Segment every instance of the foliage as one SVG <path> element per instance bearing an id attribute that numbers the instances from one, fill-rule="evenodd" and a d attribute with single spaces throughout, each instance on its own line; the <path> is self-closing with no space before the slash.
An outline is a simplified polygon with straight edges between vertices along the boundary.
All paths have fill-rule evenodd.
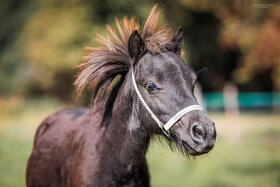
<path id="1" fill-rule="evenodd" d="M 196 1 L 192 0 L 156 0 L 152 1 L 144 0 L 140 3 L 133 0 L 114 1 L 106 0 L 71 0 L 67 1 L 53 0 L 29 0 L 25 1 L 11 0 L 2 0 L 0 6 L 0 96 L 21 95 L 28 97 L 49 95 L 65 100 L 73 100 L 73 82 L 77 72 L 75 67 L 79 62 L 84 53 L 83 48 L 94 44 L 93 37 L 97 33 L 105 32 L 105 25 L 114 22 L 115 17 L 135 15 L 141 22 L 145 19 L 154 3 L 158 3 L 164 11 L 163 19 L 175 29 L 180 25 L 184 28 L 186 57 L 195 70 L 199 70 L 204 67 L 208 66 L 208 72 L 200 78 L 204 91 L 221 91 L 225 83 L 229 81 L 238 85 L 241 91 L 280 91 L 280 83 L 279 42 L 280 38 L 279 21 L 279 4 L 273 0 L 268 1 L 275 6 L 264 8 L 260 8 L 255 4 L 263 2 L 261 0 L 235 1 L 218 0 L 214 2 L 207 0 Z"/>
<path id="2" fill-rule="evenodd" d="M 82 55 L 83 45 L 86 45 L 86 41 L 90 39 L 89 35 L 91 32 L 90 22 L 86 18 L 86 9 L 85 5 L 73 1 L 69 3 L 61 2 L 58 5 L 56 1 L 42 1 L 40 5 L 32 17 L 28 20 L 20 37 L 21 49 L 21 55 L 25 60 L 28 72 L 28 76 L 32 91 L 42 93 L 54 92 L 54 95 L 62 96 L 67 99 L 67 94 L 71 96 L 72 88 L 72 84 L 74 76 L 74 67 L 77 63 Z"/>
<path id="3" fill-rule="evenodd" d="M 210 69 L 202 79 L 202 87 L 209 91 L 221 91 L 225 83 L 229 81 L 238 84 L 241 91 L 263 91 L 280 90 L 279 83 L 279 42 L 280 36 L 279 23 L 279 3 L 275 0 L 264 1 L 260 0 L 236 1 L 228 1 L 220 0 L 214 1 L 204 0 L 200 1 L 190 0 L 178 0 L 174 1 L 164 1 L 165 6 L 169 14 L 168 21 L 174 25 L 182 25 L 184 29 L 187 43 L 187 52 L 188 58 L 193 67 L 198 70 L 206 66 Z M 269 7 L 262 7 L 261 4 L 267 4 Z"/>
<path id="4" fill-rule="evenodd" d="M 275 7 L 268 15 L 268 17 L 264 23 L 263 23 L 254 43 L 250 47 L 247 53 L 244 58 L 244 63 L 236 72 L 236 80 L 239 82 L 244 83 L 252 81 L 254 77 L 259 74 L 263 74 L 268 77 L 273 82 L 272 86 L 274 90 L 280 91 L 280 30 L 279 26 L 280 20 L 280 7 Z M 264 73 L 268 71 L 268 75 Z"/>
<path id="5" fill-rule="evenodd" d="M 23 68 L 22 59 L 18 53 L 19 47 L 17 43 L 17 37 L 21 32 L 23 27 L 26 20 L 29 16 L 34 7 L 31 0 L 24 1 L 12 0 L 4 0 L 0 2 L 0 63 L 0 95 L 12 93 L 16 94 L 20 94 L 24 93 L 24 86 L 26 85 L 26 81 L 24 77 L 21 72 Z"/>

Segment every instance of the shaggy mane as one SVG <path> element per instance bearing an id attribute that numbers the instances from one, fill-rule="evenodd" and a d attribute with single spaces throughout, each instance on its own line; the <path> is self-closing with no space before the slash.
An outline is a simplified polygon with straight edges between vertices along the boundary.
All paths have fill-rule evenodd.
<path id="1" fill-rule="evenodd" d="M 158 53 L 171 41 L 171 34 L 169 30 L 166 26 L 159 24 L 159 16 L 160 12 L 155 5 L 151 11 L 141 31 L 138 24 L 133 16 L 129 19 L 125 17 L 121 20 L 116 19 L 114 27 L 110 26 L 107 26 L 108 37 L 104 37 L 100 35 L 97 35 L 96 40 L 99 42 L 100 46 L 94 47 L 85 47 L 86 53 L 82 59 L 82 63 L 78 67 L 80 72 L 75 82 L 76 91 L 79 96 L 85 88 L 89 88 L 93 89 L 95 93 L 92 99 L 98 99 L 103 100 L 106 94 L 106 90 L 117 75 L 125 76 L 130 67 L 130 59 L 128 49 L 128 41 L 131 34 L 134 30 L 138 30 L 145 42 L 146 49 L 153 54 Z"/>

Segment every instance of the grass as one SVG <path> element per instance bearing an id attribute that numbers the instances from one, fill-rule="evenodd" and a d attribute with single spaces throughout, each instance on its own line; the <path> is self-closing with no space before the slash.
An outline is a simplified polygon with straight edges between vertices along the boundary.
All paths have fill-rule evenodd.
<path id="1" fill-rule="evenodd" d="M 273 114 L 249 113 L 236 116 L 225 115 L 222 113 L 210 113 L 209 116 L 215 121 L 218 134 L 217 142 L 213 150 L 209 154 L 198 157 L 185 158 L 180 154 L 169 150 L 168 146 L 158 145 L 155 141 L 151 145 L 147 155 L 153 187 L 181 187 L 185 186 L 196 187 L 251 187 L 256 186 L 275 187 L 280 186 L 280 151 L 279 147 L 280 141 L 280 114 Z M 31 150 L 33 138 L 36 128 L 42 119 L 54 111 L 64 106 L 53 100 L 46 99 L 38 101 L 34 100 L 27 102 L 15 102 L 4 111 L 0 112 L 0 187 L 17 187 L 24 186 L 26 162 Z"/>

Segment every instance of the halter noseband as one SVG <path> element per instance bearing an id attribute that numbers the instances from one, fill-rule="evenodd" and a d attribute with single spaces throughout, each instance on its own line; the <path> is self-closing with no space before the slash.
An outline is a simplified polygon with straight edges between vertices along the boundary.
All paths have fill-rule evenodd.
<path id="1" fill-rule="evenodd" d="M 147 111 L 151 116 L 153 119 L 168 138 L 170 138 L 170 131 L 169 131 L 176 122 L 182 117 L 186 114 L 192 111 L 197 110 L 204 111 L 202 107 L 199 105 L 191 105 L 182 109 L 170 119 L 167 123 L 163 124 L 156 116 L 149 107 L 143 98 L 138 88 L 135 80 L 135 76 L 133 71 L 133 67 L 131 68 L 132 72 L 132 82 L 136 92 L 141 102 Z"/>

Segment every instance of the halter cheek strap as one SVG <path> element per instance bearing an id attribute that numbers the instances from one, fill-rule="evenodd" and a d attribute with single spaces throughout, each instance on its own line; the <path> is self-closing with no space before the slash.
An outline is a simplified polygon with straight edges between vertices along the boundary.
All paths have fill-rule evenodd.
<path id="1" fill-rule="evenodd" d="M 204 111 L 203 108 L 199 105 L 191 105 L 181 110 L 176 114 L 165 124 L 162 123 L 156 116 L 149 107 L 143 98 L 138 88 L 135 80 L 135 76 L 133 70 L 133 66 L 132 69 L 132 82 L 135 90 L 141 102 L 147 111 L 160 128 L 169 139 L 170 137 L 170 131 L 169 131 L 176 122 L 182 117 L 186 114 L 190 112 L 195 110 Z"/>

